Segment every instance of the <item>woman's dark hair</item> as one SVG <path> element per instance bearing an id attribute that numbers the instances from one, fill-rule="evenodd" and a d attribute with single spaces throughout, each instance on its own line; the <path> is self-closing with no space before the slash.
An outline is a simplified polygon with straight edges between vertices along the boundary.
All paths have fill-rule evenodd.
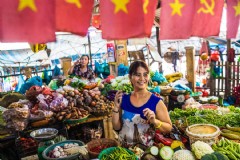
<path id="1" fill-rule="evenodd" d="M 138 60 L 136 61 L 135 61 L 132 63 L 131 64 L 129 68 L 129 76 L 131 76 L 135 73 L 136 73 L 138 67 L 142 67 L 143 68 L 149 73 L 150 71 L 147 65 L 144 61 Z"/>
<path id="2" fill-rule="evenodd" d="M 83 57 L 87 57 L 88 59 L 88 64 L 89 62 L 89 56 L 87 55 L 83 55 L 79 58 L 82 59 Z"/>

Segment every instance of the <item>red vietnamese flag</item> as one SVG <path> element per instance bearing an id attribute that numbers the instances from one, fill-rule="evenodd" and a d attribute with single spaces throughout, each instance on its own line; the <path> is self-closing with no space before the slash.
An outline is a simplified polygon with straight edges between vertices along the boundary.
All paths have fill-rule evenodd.
<path id="1" fill-rule="evenodd" d="M 2 0 L 1 5 L 2 5 L 1 12 L 1 34 L 0 40 L 3 42 L 22 42 L 39 43 L 43 43 L 55 40 L 55 21 L 54 10 L 55 4 L 54 6 L 54 1 L 42 0 Z"/>
<path id="2" fill-rule="evenodd" d="M 144 4 L 143 2 L 143 11 L 145 18 L 144 17 L 145 32 L 145 36 L 150 37 L 151 35 L 152 28 L 155 17 L 155 9 L 156 11 L 158 1 L 156 0 L 143 0 Z"/>
<path id="3" fill-rule="evenodd" d="M 160 34 L 159 38 L 162 39 L 188 39 L 191 35 L 192 15 L 192 14 L 194 10 L 194 1 L 192 0 L 163 0 L 162 2 L 161 0 L 161 5 L 160 24 Z"/>
<path id="4" fill-rule="evenodd" d="M 95 14 L 97 15 L 93 15 L 92 18 L 92 26 L 98 29 L 100 29 L 101 25 L 100 16 L 100 14 Z"/>
<path id="5" fill-rule="evenodd" d="M 0 43 L 2 40 L 2 11 L 3 5 L 3 1 L 0 1 Z"/>
<path id="6" fill-rule="evenodd" d="M 56 29 L 59 31 L 66 31 L 81 35 L 81 36 L 85 36 L 86 35 L 91 22 L 91 18 L 94 1 L 95 0 L 56 0 Z"/>
<path id="7" fill-rule="evenodd" d="M 218 36 L 220 31 L 220 25 L 222 17 L 223 8 L 224 2 L 224 0 L 196 0 L 195 3 L 195 10 L 193 22 L 192 27 L 192 36 L 205 37 L 214 36 Z"/>
<path id="8" fill-rule="evenodd" d="M 143 12 L 143 8 L 144 0 L 101 0 L 100 3 L 101 20 L 102 24 L 102 37 L 106 39 L 124 39 L 140 37 L 145 37 L 146 33 L 145 28 L 145 24 L 144 20 L 145 16 Z"/>
<path id="9" fill-rule="evenodd" d="M 228 0 L 227 3 L 227 39 L 236 38 L 237 33 L 238 31 L 240 16 L 240 0 Z"/>

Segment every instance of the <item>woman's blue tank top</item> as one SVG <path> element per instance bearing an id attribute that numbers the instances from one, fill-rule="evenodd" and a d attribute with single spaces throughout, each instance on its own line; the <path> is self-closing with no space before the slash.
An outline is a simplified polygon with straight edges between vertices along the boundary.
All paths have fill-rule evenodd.
<path id="1" fill-rule="evenodd" d="M 143 144 L 147 146 L 149 146 L 153 145 L 153 136 L 155 132 L 155 128 L 154 130 L 147 121 L 146 117 L 143 114 L 143 110 L 146 108 L 152 109 L 151 110 L 156 113 L 156 107 L 158 103 L 161 99 L 153 94 L 152 94 L 147 102 L 143 105 L 139 107 L 137 107 L 133 106 L 130 100 L 130 94 L 128 95 L 124 95 L 122 99 L 121 110 L 122 108 L 122 127 L 120 132 L 119 133 L 119 140 L 122 146 L 128 147 L 138 143 Z"/>

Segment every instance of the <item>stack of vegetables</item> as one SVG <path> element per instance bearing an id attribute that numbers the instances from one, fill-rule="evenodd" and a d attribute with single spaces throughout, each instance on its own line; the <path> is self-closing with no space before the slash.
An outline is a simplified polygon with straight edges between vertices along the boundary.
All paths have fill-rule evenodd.
<path id="1" fill-rule="evenodd" d="M 127 94 L 132 92 L 133 90 L 132 84 L 131 83 L 129 79 L 129 75 L 128 74 L 124 76 L 119 76 L 115 78 L 111 77 L 104 80 L 105 83 L 103 88 L 101 90 L 101 94 L 105 96 L 110 100 L 113 101 L 116 93 L 119 89 L 120 90 Z M 152 92 L 157 96 L 160 96 L 160 87 L 156 84 L 152 83 L 149 87 L 148 85 L 148 90 Z"/>
<path id="2" fill-rule="evenodd" d="M 228 157 L 224 159 L 226 160 L 228 158 L 232 160 L 236 160 L 240 159 L 240 143 L 237 143 L 233 141 L 231 141 L 225 138 L 223 138 L 217 143 L 212 145 L 213 150 L 214 150 L 221 153 L 222 154 L 226 156 L 224 157 Z"/>
<path id="3" fill-rule="evenodd" d="M 28 100 L 24 101 L 15 102 L 9 105 L 10 108 L 14 108 L 14 110 L 19 111 L 20 109 L 15 108 L 26 108 L 27 114 L 24 121 L 20 122 L 17 121 L 16 125 L 10 124 L 11 120 L 15 119 L 11 116 L 19 117 L 21 114 L 15 114 L 10 110 L 5 111 L 5 121 L 9 123 L 9 128 L 14 128 L 18 130 L 22 130 L 26 128 L 28 123 L 26 122 L 31 119 L 31 127 L 40 127 L 48 124 L 52 122 L 54 123 L 54 119 L 60 121 L 64 121 L 70 119 L 80 119 L 85 117 L 89 115 L 89 113 L 97 115 L 105 114 L 109 114 L 114 106 L 114 103 L 102 95 L 97 86 L 97 83 L 82 84 L 83 88 L 88 88 L 80 90 L 76 89 L 69 86 L 64 86 L 54 91 L 46 87 L 42 88 L 43 87 L 33 86 L 25 93 Z M 80 81 L 75 84 L 79 84 L 77 88 L 81 86 Z"/>
<path id="4" fill-rule="evenodd" d="M 217 110 L 205 109 L 201 110 L 188 108 L 189 109 L 184 110 L 176 108 L 174 109 L 175 110 L 170 112 L 170 117 L 172 122 L 177 124 L 180 128 L 185 127 L 185 128 L 190 125 L 203 123 L 206 124 L 211 124 L 215 125 L 219 127 L 224 127 L 228 124 L 231 126 L 239 126 L 240 118 L 240 109 L 233 106 L 231 106 L 227 108 L 229 108 L 229 112 L 225 112 L 225 110 Z"/>
<path id="5" fill-rule="evenodd" d="M 231 126 L 227 124 L 226 127 L 226 129 L 222 129 L 221 132 L 222 130 L 221 134 L 222 136 L 232 140 L 239 140 L 240 142 L 240 127 L 231 127 Z"/>
<path id="6" fill-rule="evenodd" d="M 154 146 L 149 147 L 142 155 L 141 158 L 143 160 L 156 160 L 160 159 L 167 160 L 198 160 L 227 160 L 231 159 L 236 160 L 240 158 L 238 148 L 240 144 L 233 142 L 227 141 L 222 139 L 218 144 L 214 144 L 213 147 L 206 143 L 201 141 L 197 141 L 192 144 L 191 145 L 191 150 L 188 150 L 184 148 L 184 146 L 179 144 L 178 147 L 173 148 L 173 145 L 169 146 L 160 145 Z"/>
<path id="7" fill-rule="evenodd" d="M 128 75 L 124 75 L 126 76 L 119 76 L 114 79 L 111 79 L 111 82 L 112 90 L 122 90 L 124 92 L 129 93 L 134 90 L 133 89 L 133 88 L 129 79 Z"/>

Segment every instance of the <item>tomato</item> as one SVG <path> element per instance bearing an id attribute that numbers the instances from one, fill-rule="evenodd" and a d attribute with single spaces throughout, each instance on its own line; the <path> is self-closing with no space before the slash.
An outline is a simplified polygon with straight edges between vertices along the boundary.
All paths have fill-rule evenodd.
<path id="1" fill-rule="evenodd" d="M 208 97 L 209 93 L 205 90 L 200 91 L 202 92 L 202 97 Z"/>

